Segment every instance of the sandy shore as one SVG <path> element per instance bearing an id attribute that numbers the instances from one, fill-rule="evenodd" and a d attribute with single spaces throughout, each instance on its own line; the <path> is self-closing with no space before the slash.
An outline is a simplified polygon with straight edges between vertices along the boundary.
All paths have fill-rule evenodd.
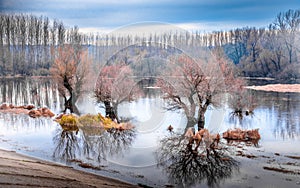
<path id="1" fill-rule="evenodd" d="M 25 156 L 12 151 L 0 150 L 0 187 L 70 187 L 74 188 L 97 187 L 138 187 L 133 185 L 116 180 L 92 174 L 73 169 L 73 168 L 49 162 Z"/>

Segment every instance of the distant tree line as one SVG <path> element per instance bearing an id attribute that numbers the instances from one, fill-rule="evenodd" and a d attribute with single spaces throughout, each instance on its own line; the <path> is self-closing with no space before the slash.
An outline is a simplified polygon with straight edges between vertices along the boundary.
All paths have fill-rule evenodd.
<path id="1" fill-rule="evenodd" d="M 31 15 L 18 15 L 0 14 L 0 75 L 48 75 L 50 67 L 54 60 L 53 57 L 55 47 L 67 43 L 80 43 L 81 37 L 78 32 L 78 26 L 67 30 L 63 23 L 56 20 L 51 21 L 46 17 L 38 17 Z"/>
<path id="2" fill-rule="evenodd" d="M 176 46 L 177 48 L 192 49 L 204 47 L 214 49 L 222 50 L 227 57 L 240 69 L 244 76 L 259 77 L 290 78 L 299 78 L 300 73 L 299 52 L 299 40 L 300 10 L 288 10 L 277 15 L 273 22 L 267 28 L 260 28 L 250 27 L 235 29 L 227 31 L 217 31 L 209 33 L 194 32 L 194 33 L 178 31 L 161 34 L 152 33 L 146 36 L 131 35 L 119 36 L 112 34 L 101 34 L 95 33 L 85 34 L 79 33 L 79 27 L 68 28 L 61 22 L 56 20 L 51 21 L 46 17 L 38 17 L 31 15 L 14 15 L 0 14 L 0 75 L 48 75 L 50 68 L 54 61 L 53 51 L 63 44 L 76 44 L 88 47 L 89 56 L 93 58 L 95 62 L 104 63 L 105 55 L 109 51 L 113 52 L 126 46 L 138 43 L 145 43 L 146 45 L 159 44 L 164 48 L 168 46 Z"/>

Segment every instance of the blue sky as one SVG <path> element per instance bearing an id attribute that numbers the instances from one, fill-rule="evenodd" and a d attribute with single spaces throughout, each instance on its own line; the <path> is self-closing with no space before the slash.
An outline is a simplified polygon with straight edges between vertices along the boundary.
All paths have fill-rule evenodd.
<path id="1" fill-rule="evenodd" d="M 232 28 L 248 26 L 254 26 L 259 27 L 266 26 L 273 21 L 278 13 L 290 9 L 296 9 L 300 8 L 300 0 L 193 0 L 189 1 L 179 0 L 146 0 L 142 1 L 136 0 L 61 0 L 0 0 L 0 8 L 1 12 L 12 13 L 26 13 L 40 16 L 41 15 L 47 16 L 51 19 L 55 18 L 61 20 L 67 25 L 72 26 L 76 25 L 85 30 L 110 30 L 138 22 L 151 21 L 167 23 L 173 24 L 191 30 L 199 29 L 208 31 L 213 30 L 224 30 Z"/>

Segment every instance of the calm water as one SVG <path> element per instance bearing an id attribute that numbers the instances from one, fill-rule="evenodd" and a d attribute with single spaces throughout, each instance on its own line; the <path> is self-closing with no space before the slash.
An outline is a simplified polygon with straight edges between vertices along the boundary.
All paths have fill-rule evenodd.
<path id="1" fill-rule="evenodd" d="M 164 109 L 166 104 L 159 96 L 155 89 L 148 89 L 148 95 L 134 102 L 120 105 L 119 110 L 119 115 L 129 119 L 136 126 L 134 130 L 120 132 L 114 131 L 110 132 L 86 128 L 76 132 L 67 132 L 62 130 L 59 125 L 49 118 L 33 119 L 28 116 L 0 113 L 0 147 L 15 150 L 19 152 L 44 159 L 54 161 L 95 173 L 116 178 L 133 183 L 139 183 L 152 186 L 162 186 L 168 184 L 172 184 L 179 187 L 206 186 L 220 185 L 229 187 L 250 182 L 251 178 L 245 179 L 246 174 L 256 173 L 253 166 L 251 161 L 236 157 L 237 164 L 227 164 L 218 166 L 214 164 L 205 163 L 206 167 L 213 169 L 208 173 L 188 171 L 189 164 L 181 160 L 187 154 L 178 147 L 174 149 L 172 144 L 168 145 L 170 138 L 175 141 L 180 138 L 172 135 L 166 130 L 171 123 L 176 133 L 182 133 L 186 125 L 185 115 L 180 111 L 169 112 Z M 252 117 L 246 117 L 242 120 L 230 117 L 230 109 L 210 109 L 206 115 L 206 127 L 213 132 L 222 132 L 228 129 L 237 127 L 251 129 L 258 128 L 262 138 L 259 142 L 257 147 L 249 146 L 249 150 L 255 152 L 263 152 L 265 156 L 274 153 L 296 155 L 300 153 L 300 131 L 300 94 L 294 93 L 280 93 L 272 92 L 252 91 L 256 97 L 259 104 Z M 34 81 L 30 79 L 3 80 L 0 89 L 0 102 L 7 102 L 20 105 L 31 103 L 37 106 L 47 106 L 58 114 L 61 107 L 61 102 L 56 87 L 48 81 L 44 80 Z M 78 102 L 82 113 L 104 113 L 103 108 L 97 105 L 90 99 Z M 173 154 L 183 153 L 183 156 L 179 155 L 173 164 L 157 165 L 159 161 L 165 161 L 161 153 L 169 150 L 168 155 Z M 89 164 L 94 168 L 80 168 L 81 163 Z M 214 169 L 224 169 L 219 171 Z"/>

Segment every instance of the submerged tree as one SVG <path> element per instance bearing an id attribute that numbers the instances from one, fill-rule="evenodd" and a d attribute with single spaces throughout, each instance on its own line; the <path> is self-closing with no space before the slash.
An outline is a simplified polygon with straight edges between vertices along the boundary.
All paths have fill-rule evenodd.
<path id="1" fill-rule="evenodd" d="M 183 109 L 188 119 L 188 126 L 198 125 L 199 130 L 204 128 L 205 122 L 205 113 L 209 106 L 218 107 L 225 103 L 225 93 L 233 93 L 241 88 L 244 82 L 240 79 L 236 78 L 232 65 L 223 58 L 220 52 L 215 51 L 213 56 L 203 56 L 203 59 L 194 60 L 187 56 L 181 56 L 170 61 L 168 67 L 168 72 L 159 80 L 158 85 L 165 94 L 164 98 L 169 101 L 169 110 Z"/>
<path id="2" fill-rule="evenodd" d="M 89 72 L 90 61 L 87 56 L 87 51 L 82 48 L 81 46 L 77 45 L 63 45 L 54 50 L 55 56 L 54 62 L 50 70 L 52 76 L 55 82 L 57 83 L 59 92 L 63 97 L 65 102 L 64 103 L 65 107 L 64 111 L 65 113 L 68 108 L 72 114 L 74 112 L 78 114 L 79 112 L 75 104 L 78 98 L 82 95 L 83 91 L 83 87 Z"/>
<path id="3" fill-rule="evenodd" d="M 134 100 L 135 96 L 139 94 L 139 89 L 132 77 L 133 75 L 132 71 L 129 66 L 120 64 L 122 65 L 111 65 L 103 67 L 100 72 L 99 76 L 96 83 L 95 96 L 98 102 L 104 103 L 105 108 L 106 116 L 110 117 L 113 120 L 117 120 L 119 123 L 119 119 L 117 111 L 119 104 L 126 101 L 130 101 Z"/>

